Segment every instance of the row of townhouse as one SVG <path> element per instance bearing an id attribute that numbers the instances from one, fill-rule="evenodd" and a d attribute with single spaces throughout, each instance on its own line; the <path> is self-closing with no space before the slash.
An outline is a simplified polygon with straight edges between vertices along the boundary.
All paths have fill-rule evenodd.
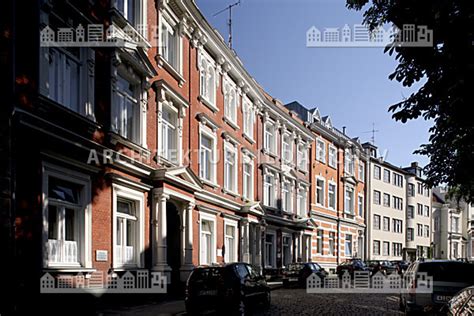
<path id="1" fill-rule="evenodd" d="M 448 188 L 444 187 L 437 187 L 433 189 L 432 203 L 433 207 L 432 221 L 433 229 L 433 257 L 437 259 L 447 259 L 451 260 L 462 259 L 466 259 L 470 261 L 474 260 L 474 204 L 467 203 L 463 200 L 458 201 L 454 198 L 448 196 Z"/>
<path id="2" fill-rule="evenodd" d="M 183 283 L 196 265 L 241 261 L 249 262 L 269 273 L 276 273 L 291 262 L 313 260 L 330 269 L 349 258 L 399 258 L 398 245 L 394 254 L 375 254 L 376 241 L 380 242 L 379 250 L 399 239 L 403 252 L 426 251 L 430 239 L 418 234 L 431 219 L 408 211 L 417 205 L 407 190 L 423 180 L 410 169 L 396 170 L 402 177 L 402 192 L 394 195 L 391 188 L 379 188 L 380 194 L 389 193 L 403 208 L 394 212 L 374 203 L 377 186 L 383 183 L 376 177 L 376 168 L 397 169 L 376 160 L 370 144 L 364 144 L 333 127 L 329 117 L 322 117 L 317 109 L 309 110 L 295 102 L 285 105 L 265 92 L 248 73 L 235 53 L 207 21 L 193 1 L 168 0 L 164 1 L 82 1 L 36 0 L 37 5 L 20 9 L 13 0 L 7 2 L 5 24 L 11 26 L 3 59 L 7 77 L 6 103 L 1 116 L 3 165 L 1 169 L 2 235 L 6 241 L 4 267 L 18 272 L 5 277 L 14 290 L 9 295 L 19 292 L 37 294 L 39 278 L 45 271 L 55 275 L 89 274 L 95 271 L 119 273 L 139 269 L 162 272 L 171 285 Z M 42 46 L 44 40 L 54 40 L 56 30 L 75 29 L 76 41 L 92 25 L 114 27 L 108 34 L 122 45 L 89 44 Z M 376 214 L 402 220 L 401 228 L 407 238 L 378 235 L 373 225 Z M 430 202 L 420 198 L 420 203 L 430 207 Z"/>

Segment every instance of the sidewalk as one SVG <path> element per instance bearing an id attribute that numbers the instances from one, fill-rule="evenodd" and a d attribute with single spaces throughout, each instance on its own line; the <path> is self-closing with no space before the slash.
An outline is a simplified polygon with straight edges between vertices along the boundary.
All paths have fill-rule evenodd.
<path id="1" fill-rule="evenodd" d="M 175 301 L 161 302 L 159 303 L 142 305 L 130 307 L 124 307 L 116 310 L 110 309 L 104 310 L 97 314 L 99 316 L 129 316 L 133 315 L 148 316 L 161 316 L 180 315 L 185 313 L 185 309 L 184 300 L 173 300 Z"/>

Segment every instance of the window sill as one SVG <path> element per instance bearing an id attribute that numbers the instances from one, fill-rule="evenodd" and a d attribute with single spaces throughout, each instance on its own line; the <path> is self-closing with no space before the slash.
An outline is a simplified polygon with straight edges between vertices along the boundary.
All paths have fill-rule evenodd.
<path id="1" fill-rule="evenodd" d="M 201 178 L 200 176 L 200 180 L 205 184 L 214 188 L 219 188 L 220 186 L 212 182 L 211 181 L 204 178 Z"/>
<path id="2" fill-rule="evenodd" d="M 308 173 L 308 171 L 300 168 L 299 166 L 298 168 L 297 168 L 299 172 L 303 173 L 305 175 L 309 174 Z"/>
<path id="3" fill-rule="evenodd" d="M 242 135 L 246 140 L 252 144 L 255 144 L 256 142 L 253 138 L 246 133 L 244 132 Z"/>
<path id="4" fill-rule="evenodd" d="M 274 153 L 264 148 L 262 149 L 262 153 L 267 155 L 273 158 L 277 158 L 277 157 L 276 153 Z"/>
<path id="5" fill-rule="evenodd" d="M 207 107 L 212 111 L 214 112 L 214 113 L 219 111 L 219 109 L 204 97 L 200 95 L 198 97 L 199 101 Z"/>
<path id="6" fill-rule="evenodd" d="M 140 153 L 143 156 L 149 158 L 151 154 L 151 152 L 147 149 L 138 144 L 131 141 L 118 134 L 115 132 L 109 132 L 110 140 L 110 142 L 114 145 L 118 143 L 125 146 L 130 149 Z"/>
<path id="7" fill-rule="evenodd" d="M 238 197 L 241 196 L 237 193 L 233 191 L 223 188 L 222 191 L 223 193 L 228 194 L 234 197 Z"/>
<path id="8" fill-rule="evenodd" d="M 274 212 L 278 212 L 278 208 L 275 206 L 273 206 L 263 205 L 264 208 L 268 210 L 270 210 Z"/>
<path id="9" fill-rule="evenodd" d="M 229 118 L 225 116 L 223 118 L 224 123 L 225 122 L 235 130 L 239 130 L 240 129 L 238 125 L 235 123 Z"/>
<path id="10" fill-rule="evenodd" d="M 157 54 L 155 58 L 159 66 L 163 68 L 169 72 L 178 82 L 179 87 L 182 87 L 186 81 L 185 80 L 183 76 L 170 64 L 159 54 Z"/>
<path id="11" fill-rule="evenodd" d="M 167 167 L 175 167 L 179 166 L 178 162 L 176 162 L 172 161 L 161 155 L 158 155 L 158 161 L 156 161 L 160 164 L 162 164 Z"/>
<path id="12" fill-rule="evenodd" d="M 91 273 L 97 271 L 96 269 L 90 268 L 77 267 L 57 266 L 58 267 L 53 266 L 49 266 L 49 267 L 43 269 L 44 272 L 51 272 L 66 273 L 68 272 L 73 273 L 77 273 L 81 272 L 86 273 Z"/>

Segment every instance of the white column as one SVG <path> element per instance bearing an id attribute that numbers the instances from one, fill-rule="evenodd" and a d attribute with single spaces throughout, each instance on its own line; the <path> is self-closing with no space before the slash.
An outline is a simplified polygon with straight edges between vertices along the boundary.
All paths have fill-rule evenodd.
<path id="1" fill-rule="evenodd" d="M 250 263 L 249 234 L 249 223 L 247 219 L 242 219 L 241 221 L 242 251 L 242 258 L 241 258 L 243 262 Z"/>
<path id="2" fill-rule="evenodd" d="M 166 242 L 167 236 L 167 227 L 166 204 L 169 197 L 168 195 L 160 193 L 154 195 L 154 210 L 153 215 L 154 217 L 152 222 L 153 228 L 153 251 L 154 265 L 153 270 L 160 271 L 166 274 L 168 278 L 168 282 L 170 282 L 170 272 L 171 270 L 167 263 L 167 246 Z"/>
<path id="3" fill-rule="evenodd" d="M 182 256 L 180 273 L 181 281 L 186 281 L 190 273 L 194 267 L 193 262 L 193 212 L 195 204 L 190 202 L 183 210 L 182 223 L 184 227 L 181 241 L 182 249 Z"/>

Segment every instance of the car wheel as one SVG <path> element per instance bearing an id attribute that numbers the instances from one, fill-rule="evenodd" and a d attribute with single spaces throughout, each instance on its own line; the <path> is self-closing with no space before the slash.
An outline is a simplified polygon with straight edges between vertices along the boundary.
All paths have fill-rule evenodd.
<path id="1" fill-rule="evenodd" d="M 399 300 L 399 310 L 403 312 L 405 309 L 405 308 L 402 297 L 400 295 Z"/>
<path id="2" fill-rule="evenodd" d="M 288 286 L 289 288 L 289 284 L 288 280 L 283 280 L 283 284 L 282 282 L 283 287 L 287 288 Z"/>

